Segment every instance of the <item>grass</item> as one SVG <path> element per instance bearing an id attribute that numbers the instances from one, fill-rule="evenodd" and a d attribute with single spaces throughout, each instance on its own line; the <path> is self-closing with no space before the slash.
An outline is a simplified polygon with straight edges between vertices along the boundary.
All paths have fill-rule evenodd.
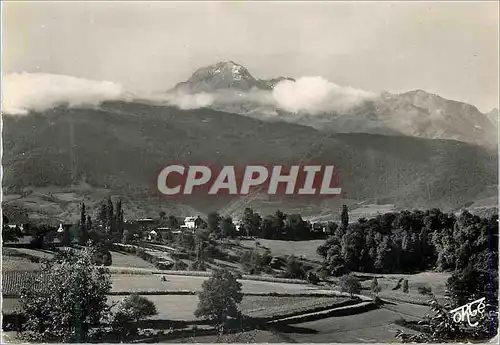
<path id="1" fill-rule="evenodd" d="M 41 266 L 39 263 L 35 263 L 26 258 L 10 256 L 6 255 L 2 255 L 2 272 L 11 271 L 32 271 L 41 270 Z"/>
<path id="2" fill-rule="evenodd" d="M 180 290 L 201 291 L 201 284 L 209 277 L 205 276 L 195 276 L 173 275 L 164 274 L 160 275 L 142 275 L 112 274 L 112 291 L 121 292 L 154 291 L 165 291 Z M 319 289 L 303 284 L 297 284 L 278 282 L 259 281 L 251 280 L 241 280 L 243 291 L 249 293 L 313 293 Z M 161 276 L 165 276 L 168 281 L 161 281 Z"/>
<path id="3" fill-rule="evenodd" d="M 416 274 L 373 274 L 357 273 L 364 280 L 361 282 L 362 286 L 365 291 L 362 293 L 368 293 L 373 277 L 377 277 L 378 283 L 381 288 L 380 297 L 384 299 L 391 299 L 397 301 L 419 304 L 424 306 L 430 300 L 429 296 L 420 294 L 417 289 L 423 286 L 430 287 L 434 295 L 440 300 L 444 300 L 446 284 L 446 282 L 450 275 L 449 273 L 441 272 L 424 272 Z M 395 290 L 391 290 L 396 286 L 399 279 L 408 279 L 408 285 L 409 289 L 407 293 L 402 292 L 402 288 Z"/>
<path id="4" fill-rule="evenodd" d="M 245 296 L 240 306 L 245 315 L 256 317 L 275 317 L 292 314 L 293 313 L 304 312 L 323 307 L 333 307 L 340 302 L 348 300 L 350 298 L 334 297 L 290 297 L 252 296 Z"/>
<path id="5" fill-rule="evenodd" d="M 261 247 L 269 249 L 274 256 L 282 256 L 293 255 L 314 261 L 321 261 L 322 259 L 316 252 L 318 247 L 326 241 L 322 239 L 318 240 L 296 241 L 273 240 L 265 239 L 257 239 Z M 239 243 L 244 247 L 255 248 L 255 240 L 243 240 Z"/>
<path id="6" fill-rule="evenodd" d="M 393 324 L 393 322 L 400 317 L 393 312 L 383 309 L 376 309 L 367 312 L 339 317 L 332 317 L 314 321 L 295 324 L 287 331 L 287 335 L 299 342 L 322 343 L 334 343 L 338 342 L 347 343 L 374 343 L 378 342 L 387 343 L 393 343 L 397 341 L 395 337 L 395 331 L 400 327 Z"/>
<path id="7" fill-rule="evenodd" d="M 289 342 L 289 340 L 273 332 L 265 330 L 253 330 L 236 334 L 224 335 L 221 337 L 220 342 L 225 343 L 236 343 L 240 344 L 245 343 L 282 343 Z M 216 343 L 218 338 L 217 336 L 213 335 L 206 335 L 202 336 L 199 336 L 184 338 L 169 340 L 165 343 Z"/>
<path id="8" fill-rule="evenodd" d="M 157 319 L 187 321 L 199 320 L 194 315 L 198 302 L 198 296 L 177 296 L 173 295 L 161 296 L 162 295 L 154 296 L 143 296 L 153 302 L 158 310 L 158 314 L 152 319 Z M 121 301 L 124 297 L 120 296 L 108 296 L 109 303 L 113 303 Z"/>
<path id="9" fill-rule="evenodd" d="M 286 315 L 299 312 L 305 312 L 321 306 L 333 306 L 338 303 L 346 300 L 346 298 L 330 297 L 279 297 L 257 296 L 244 296 L 243 300 L 238 307 L 244 315 L 255 317 L 274 317 Z M 198 296 L 194 296 L 186 295 L 182 296 L 166 295 L 148 295 L 143 297 L 145 297 L 154 303 L 158 311 L 158 315 L 154 316 L 153 319 L 173 320 L 182 321 L 189 321 L 200 320 L 193 315 L 198 305 Z M 123 296 L 108 296 L 108 300 L 111 305 L 122 300 Z"/>
<path id="10" fill-rule="evenodd" d="M 111 251 L 112 259 L 112 266 L 123 267 L 137 268 L 141 268 L 156 269 L 154 265 L 132 254 L 121 252 Z"/>

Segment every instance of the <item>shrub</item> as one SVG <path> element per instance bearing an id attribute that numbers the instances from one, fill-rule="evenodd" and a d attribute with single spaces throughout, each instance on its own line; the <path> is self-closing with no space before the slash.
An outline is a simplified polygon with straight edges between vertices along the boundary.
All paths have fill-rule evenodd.
<path id="1" fill-rule="evenodd" d="M 260 254 L 259 254 L 257 250 L 247 250 L 242 256 L 240 262 L 242 264 L 244 271 L 252 275 L 257 275 L 261 273 L 262 269 L 262 258 Z"/>
<path id="2" fill-rule="evenodd" d="M 187 270 L 188 268 L 188 264 L 181 260 L 176 260 L 173 265 L 172 268 L 172 270 L 181 271 Z"/>
<path id="3" fill-rule="evenodd" d="M 306 280 L 310 283 L 316 285 L 320 282 L 320 280 L 319 278 L 313 270 L 311 270 L 307 272 L 306 276 Z"/>
<path id="4" fill-rule="evenodd" d="M 189 266 L 189 270 L 196 271 L 206 271 L 207 267 L 207 265 L 202 261 L 195 261 Z"/>
<path id="5" fill-rule="evenodd" d="M 132 239 L 132 235 L 129 230 L 124 230 L 122 238 L 122 244 L 128 244 L 130 243 Z"/>
<path id="6" fill-rule="evenodd" d="M 94 263 L 97 265 L 111 266 L 112 262 L 112 257 L 110 251 L 103 247 L 98 247 L 95 251 L 92 259 L 93 259 Z"/>
<path id="7" fill-rule="evenodd" d="M 339 281 L 341 290 L 343 292 L 348 292 L 351 296 L 351 298 L 355 296 L 353 295 L 361 292 L 361 285 L 358 278 L 356 277 L 352 274 L 348 274 L 341 277 Z"/>
<path id="8" fill-rule="evenodd" d="M 169 270 L 174 269 L 175 263 L 171 261 L 158 261 L 160 262 L 156 262 L 155 267 L 161 270 Z"/>
<path id="9" fill-rule="evenodd" d="M 374 294 L 378 295 L 378 294 L 381 290 L 381 288 L 378 283 L 378 281 L 376 277 L 375 276 L 371 283 L 370 289 Z"/>
<path id="10" fill-rule="evenodd" d="M 423 295 L 431 295 L 432 293 L 432 289 L 430 287 L 426 286 L 419 286 L 418 288 L 418 292 Z"/>
<path id="11" fill-rule="evenodd" d="M 408 281 L 409 280 L 405 279 L 403 281 L 403 286 L 402 288 L 404 293 L 408 293 L 409 291 L 409 286 Z"/>
<path id="12" fill-rule="evenodd" d="M 133 323 L 150 316 L 157 315 L 157 309 L 153 302 L 144 297 L 134 294 L 132 294 L 124 298 L 118 306 L 118 310 L 115 314 L 112 321 L 112 327 L 123 335 L 135 334 L 137 330 Z"/>
<path id="13" fill-rule="evenodd" d="M 271 262 L 269 264 L 270 267 L 274 269 L 282 269 L 285 263 L 283 259 L 279 257 L 273 257 L 271 260 Z"/>
<path id="14" fill-rule="evenodd" d="M 305 277 L 305 273 L 303 267 L 303 265 L 292 255 L 293 256 L 289 256 L 287 260 L 285 270 L 286 268 L 286 274 L 287 278 L 298 279 L 302 279 Z"/>

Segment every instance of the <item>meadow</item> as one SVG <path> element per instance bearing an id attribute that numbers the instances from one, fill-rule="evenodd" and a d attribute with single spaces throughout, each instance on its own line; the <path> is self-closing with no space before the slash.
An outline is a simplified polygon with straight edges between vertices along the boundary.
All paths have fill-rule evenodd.
<path id="1" fill-rule="evenodd" d="M 322 259 L 316 252 L 317 248 L 326 241 L 321 239 L 319 240 L 295 241 L 274 240 L 266 239 L 258 239 L 257 241 L 260 245 L 259 247 L 263 252 L 266 248 L 270 250 L 273 255 L 278 256 L 285 256 L 292 255 L 313 261 L 321 261 Z M 255 240 L 242 240 L 239 245 L 249 248 L 255 248 Z"/>

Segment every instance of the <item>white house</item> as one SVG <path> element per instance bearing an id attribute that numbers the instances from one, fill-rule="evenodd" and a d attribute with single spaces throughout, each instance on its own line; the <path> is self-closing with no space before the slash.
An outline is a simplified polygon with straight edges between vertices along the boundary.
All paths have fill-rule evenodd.
<path id="1" fill-rule="evenodd" d="M 184 221 L 184 225 L 188 228 L 186 229 L 195 229 L 195 224 L 197 217 L 186 217 Z"/>
<path id="2" fill-rule="evenodd" d="M 148 236 L 148 240 L 156 240 L 158 234 L 157 233 L 155 230 L 151 230 L 153 231 L 150 231 Z"/>

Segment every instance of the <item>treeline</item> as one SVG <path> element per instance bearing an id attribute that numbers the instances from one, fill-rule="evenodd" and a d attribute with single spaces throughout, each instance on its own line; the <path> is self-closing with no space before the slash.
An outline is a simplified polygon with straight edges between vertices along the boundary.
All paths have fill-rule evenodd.
<path id="1" fill-rule="evenodd" d="M 304 220 L 300 214 L 286 214 L 278 210 L 273 214 L 269 215 L 262 218 L 259 213 L 250 208 L 245 208 L 238 233 L 231 217 L 223 217 L 214 211 L 208 215 L 207 227 L 212 232 L 218 233 L 222 237 L 234 237 L 238 236 L 257 237 L 267 239 L 296 240 L 304 240 L 316 238 L 325 236 L 322 228 L 315 230 L 313 224 Z"/>

